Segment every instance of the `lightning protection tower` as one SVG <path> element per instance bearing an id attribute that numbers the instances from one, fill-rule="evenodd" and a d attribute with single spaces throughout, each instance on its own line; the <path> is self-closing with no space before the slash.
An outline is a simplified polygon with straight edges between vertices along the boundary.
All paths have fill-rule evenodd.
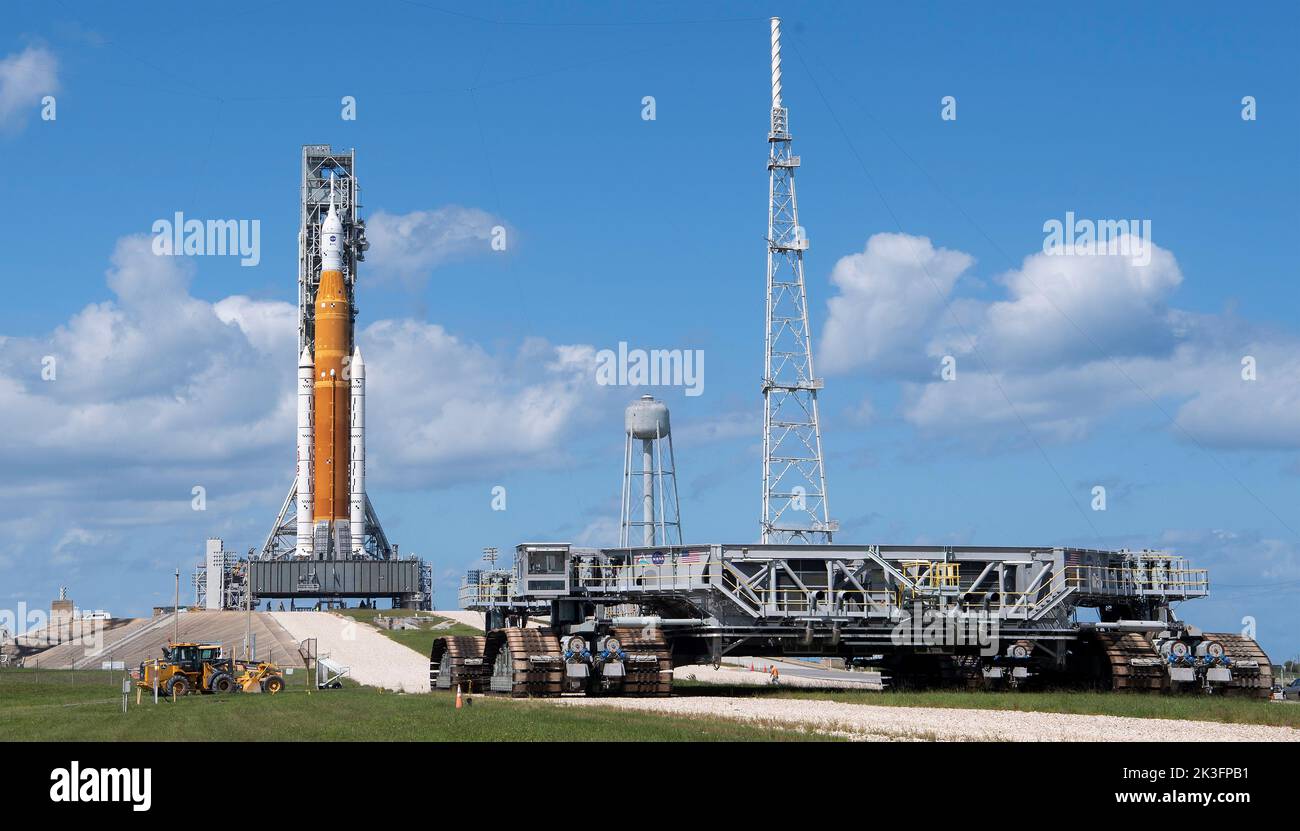
<path id="1" fill-rule="evenodd" d="M 829 519 L 817 400 L 823 381 L 814 376 L 802 258 L 809 245 L 798 219 L 794 175 L 801 159 L 792 153 L 792 138 L 788 129 L 788 112 L 782 100 L 780 38 L 780 19 L 771 17 L 771 115 L 769 139 L 769 224 L 768 231 L 765 369 L 762 384 L 764 400 L 764 455 L 761 536 L 762 543 L 830 543 L 836 524 Z"/>
<path id="2" fill-rule="evenodd" d="M 682 545 L 679 505 L 668 408 L 649 394 L 628 406 L 625 415 L 625 445 L 620 528 L 620 546 Z M 635 518 L 636 502 L 640 502 L 640 519 Z M 667 452 L 667 468 L 664 459 L 665 444 Z"/>

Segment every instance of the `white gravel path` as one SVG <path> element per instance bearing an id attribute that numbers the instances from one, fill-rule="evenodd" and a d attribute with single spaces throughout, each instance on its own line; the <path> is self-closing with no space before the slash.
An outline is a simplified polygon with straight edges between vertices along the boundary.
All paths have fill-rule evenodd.
<path id="1" fill-rule="evenodd" d="M 746 667 L 739 668 L 724 666 L 716 669 L 709 665 L 691 665 L 676 667 L 674 671 L 674 679 L 727 685 L 772 686 L 765 664 L 756 664 L 757 670 L 752 672 Z M 780 676 L 780 686 L 789 687 L 832 689 L 881 689 L 878 681 L 868 681 L 864 672 L 862 681 L 800 677 L 787 673 Z M 778 665 L 778 669 L 784 669 L 784 665 Z"/>
<path id="2" fill-rule="evenodd" d="M 359 683 L 409 693 L 429 693 L 429 659 L 386 636 L 373 627 L 341 616 L 325 612 L 272 612 L 273 617 L 299 642 L 307 638 L 317 638 L 318 653 L 351 668 L 350 677 Z"/>
<path id="3" fill-rule="evenodd" d="M 1232 741 L 1300 741 L 1300 730 L 1278 727 L 1108 716 L 987 710 L 900 707 L 841 703 L 821 700 L 688 697 L 657 699 L 591 699 L 575 698 L 554 699 L 562 706 L 599 706 L 689 716 L 721 718 L 808 729 L 863 740 L 959 740 L 1054 741 L 1176 741 L 1199 742 Z"/>

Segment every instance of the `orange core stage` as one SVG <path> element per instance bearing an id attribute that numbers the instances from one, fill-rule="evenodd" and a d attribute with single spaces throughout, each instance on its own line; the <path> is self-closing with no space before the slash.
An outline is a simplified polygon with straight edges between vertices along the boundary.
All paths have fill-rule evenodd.
<path id="1" fill-rule="evenodd" d="M 328 522 L 331 536 L 338 521 L 347 524 L 349 513 L 350 378 L 346 375 L 351 348 L 352 323 L 350 307 L 340 270 L 323 270 L 315 302 L 314 405 L 314 436 L 313 517 L 318 536 L 321 522 Z"/>

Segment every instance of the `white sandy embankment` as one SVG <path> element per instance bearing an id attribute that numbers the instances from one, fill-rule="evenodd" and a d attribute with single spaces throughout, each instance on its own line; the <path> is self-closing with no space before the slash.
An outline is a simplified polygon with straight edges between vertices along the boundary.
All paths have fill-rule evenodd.
<path id="1" fill-rule="evenodd" d="M 461 610 L 436 610 L 431 614 L 482 630 L 485 625 L 485 615 L 481 612 Z"/>
<path id="2" fill-rule="evenodd" d="M 386 636 L 370 625 L 326 612 L 273 612 L 274 619 L 299 642 L 308 638 L 316 638 L 318 654 L 350 668 L 349 677 L 361 684 L 410 693 L 429 693 L 429 663 L 428 658 Z"/>
<path id="3" fill-rule="evenodd" d="M 435 610 L 429 614 L 447 619 L 482 630 L 485 628 L 485 615 L 481 612 L 461 610 Z M 543 617 L 530 619 L 527 625 L 529 627 L 541 627 L 547 624 L 549 618 Z"/>
<path id="4" fill-rule="evenodd" d="M 665 713 L 669 715 L 731 719 L 839 735 L 858 740 L 1056 741 L 1175 741 L 1198 742 L 1235 741 L 1300 741 L 1300 731 L 1293 728 L 1161 719 L 1008 711 L 909 707 L 851 704 L 822 700 L 691 697 L 674 698 L 615 699 L 556 698 L 562 706 L 597 706 Z"/>

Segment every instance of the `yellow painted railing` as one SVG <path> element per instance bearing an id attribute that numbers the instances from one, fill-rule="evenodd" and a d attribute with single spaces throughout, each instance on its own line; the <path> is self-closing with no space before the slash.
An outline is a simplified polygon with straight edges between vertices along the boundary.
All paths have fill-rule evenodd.
<path id="1" fill-rule="evenodd" d="M 953 562 L 930 560 L 909 560 L 900 562 L 900 569 L 905 576 L 914 583 L 920 586 L 937 589 L 951 589 L 958 588 L 960 584 L 959 563 Z"/>

